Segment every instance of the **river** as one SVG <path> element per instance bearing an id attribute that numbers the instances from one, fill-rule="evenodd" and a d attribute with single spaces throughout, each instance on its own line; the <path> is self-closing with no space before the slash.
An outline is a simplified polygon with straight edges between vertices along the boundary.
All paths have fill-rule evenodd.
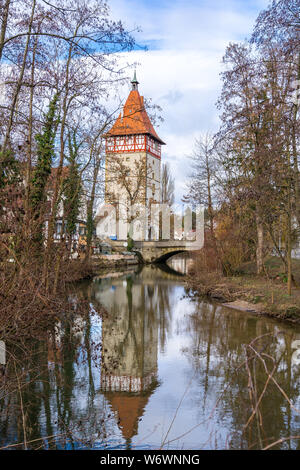
<path id="1" fill-rule="evenodd" d="M 81 298 L 89 299 L 90 315 L 84 319 L 75 314 L 70 327 L 60 320 L 48 341 L 35 342 L 35 356 L 27 363 L 25 358 L 22 366 L 26 373 L 26 381 L 19 390 L 12 390 L 0 399 L 0 447 L 25 448 L 22 427 L 26 417 L 26 448 L 67 449 L 159 449 L 259 449 L 280 441 L 273 449 L 300 449 L 300 440 L 289 438 L 300 434 L 300 366 L 295 359 L 294 341 L 300 338 L 300 329 L 279 322 L 230 309 L 213 302 L 190 295 L 183 278 L 171 270 L 185 271 L 189 262 L 185 259 L 178 257 L 170 261 L 168 268 L 148 266 L 108 273 L 79 284 L 73 302 Z M 257 411 L 246 426 L 255 406 Z M 245 347 L 259 336 L 252 344 L 253 349 Z M 103 312 L 103 319 L 97 312 L 100 308 Z M 268 379 L 266 368 L 272 372 Z"/>

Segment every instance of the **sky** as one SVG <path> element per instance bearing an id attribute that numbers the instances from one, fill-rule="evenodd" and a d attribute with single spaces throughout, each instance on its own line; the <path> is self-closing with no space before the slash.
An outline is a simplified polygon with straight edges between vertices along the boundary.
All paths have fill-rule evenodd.
<path id="1" fill-rule="evenodd" d="M 195 139 L 205 132 L 215 133 L 219 124 L 219 111 L 215 105 L 221 90 L 220 72 L 222 71 L 222 59 L 227 45 L 231 42 L 238 42 L 250 37 L 256 19 L 260 11 L 268 6 L 270 0 L 109 0 L 112 17 L 123 21 L 124 25 L 130 30 L 139 27 L 141 31 L 134 34 L 137 41 L 141 46 L 147 46 L 148 50 L 135 50 L 123 55 L 124 61 L 130 63 L 137 62 L 136 69 L 140 93 L 162 107 L 162 116 L 164 120 L 156 129 L 158 134 L 166 144 L 162 150 L 162 162 L 169 162 L 175 180 L 176 192 L 176 202 L 179 203 L 186 190 L 186 183 L 190 172 L 188 156 L 192 153 Z M 120 90 L 126 100 L 130 88 L 130 82 Z"/>

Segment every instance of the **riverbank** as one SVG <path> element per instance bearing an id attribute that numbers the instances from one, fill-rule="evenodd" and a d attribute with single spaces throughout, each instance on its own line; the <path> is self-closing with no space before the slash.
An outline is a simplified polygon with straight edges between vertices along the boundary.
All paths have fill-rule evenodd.
<path id="1" fill-rule="evenodd" d="M 255 275 L 255 266 L 251 263 L 245 264 L 237 275 L 225 277 L 218 273 L 214 272 L 209 273 L 201 272 L 194 272 L 187 276 L 187 285 L 192 290 L 192 295 L 209 297 L 219 302 L 224 306 L 251 313 L 258 315 L 263 315 L 275 318 L 279 320 L 300 324 L 300 289 L 297 287 L 293 287 L 291 296 L 288 296 L 285 275 L 280 271 L 281 266 L 278 259 L 272 257 L 266 261 L 266 276 L 260 276 Z M 293 260 L 293 272 L 297 286 L 300 285 L 300 260 Z"/>
<path id="2" fill-rule="evenodd" d="M 140 262 L 138 258 L 135 254 L 127 253 L 129 254 L 120 254 L 98 255 L 93 255 L 89 261 L 82 259 L 73 260 L 66 265 L 65 269 L 68 274 L 68 282 L 75 282 L 91 278 L 100 274 L 103 270 L 107 271 L 108 269 L 115 268 L 117 269 L 130 266 L 134 266 L 139 264 Z"/>

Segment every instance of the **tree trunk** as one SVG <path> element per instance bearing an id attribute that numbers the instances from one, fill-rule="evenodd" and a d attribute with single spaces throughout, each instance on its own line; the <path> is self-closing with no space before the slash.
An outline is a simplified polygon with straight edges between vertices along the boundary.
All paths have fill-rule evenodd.
<path id="1" fill-rule="evenodd" d="M 256 215 L 256 219 L 257 239 L 256 258 L 257 270 L 257 274 L 261 274 L 263 271 L 263 256 L 264 240 L 264 236 L 263 225 L 261 217 L 257 209 Z"/>
<path id="2" fill-rule="evenodd" d="M 7 26 L 9 11 L 11 0 L 6 0 L 6 2 L 4 8 L 3 7 L 2 22 L 0 36 L 0 62 L 1 62 L 4 45 L 5 38 Z"/>
<path id="3" fill-rule="evenodd" d="M 19 93 L 21 89 L 25 70 L 26 65 L 27 57 L 31 35 L 33 21 L 36 3 L 36 0 L 33 0 L 32 6 L 31 15 L 28 27 L 28 34 L 24 51 L 23 55 L 23 59 L 20 74 L 17 83 L 16 90 L 15 90 L 10 109 L 10 115 L 6 132 L 3 145 L 4 151 L 7 147 L 13 122 L 14 115 L 17 101 Z"/>
<path id="4" fill-rule="evenodd" d="M 292 147 L 293 161 L 294 182 L 295 200 L 295 211 L 298 224 L 300 227 L 300 209 L 299 188 L 299 174 L 298 163 L 297 140 L 297 124 L 298 126 L 297 119 L 298 111 L 299 107 L 296 99 L 293 107 L 292 125 L 291 134 Z M 297 80 L 300 81 L 300 53 L 298 59 L 298 67 Z M 298 84 L 297 91 L 299 91 L 300 87 Z M 297 95 L 298 97 L 298 92 Z"/>
<path id="5" fill-rule="evenodd" d="M 292 228 L 291 223 L 292 225 L 292 218 L 291 197 L 291 178 L 289 178 L 288 183 L 288 194 L 287 227 L 287 281 L 288 295 L 290 296 L 292 292 L 292 259 L 291 255 L 292 249 L 291 243 L 292 245 L 292 235 L 291 237 Z M 291 173 L 291 168 L 290 171 Z"/>
<path id="6" fill-rule="evenodd" d="M 66 67 L 65 92 L 63 101 L 62 110 L 63 114 L 62 115 L 60 133 L 60 157 L 55 180 L 52 201 L 52 212 L 51 212 L 48 224 L 47 243 L 43 271 L 43 277 L 47 287 L 48 285 L 48 277 L 47 273 L 51 250 L 53 247 L 53 243 L 58 202 L 59 202 L 59 195 L 62 183 L 61 179 L 65 153 L 64 155 L 65 144 L 64 140 L 65 130 L 68 108 L 69 82 L 69 71 L 72 55 L 73 46 L 71 45 L 69 49 Z M 59 251 L 55 266 L 54 293 L 56 292 L 60 267 L 60 249 Z M 77 29 L 74 34 L 74 36 L 77 32 Z"/>
<path id="7" fill-rule="evenodd" d="M 288 219 L 287 236 L 287 279 L 288 295 L 290 296 L 292 292 L 291 290 L 292 282 L 292 267 L 291 248 L 291 219 L 290 215 L 288 215 Z"/>
<path id="8" fill-rule="evenodd" d="M 30 224 L 31 220 L 30 207 L 29 201 L 30 195 L 30 183 L 31 179 L 32 159 L 32 144 L 33 122 L 33 110 L 34 88 L 35 64 L 36 53 L 38 42 L 38 38 L 36 37 L 34 42 L 34 46 L 32 56 L 31 81 L 30 95 L 29 104 L 28 132 L 27 153 L 26 171 L 25 184 L 25 223 L 24 232 L 28 234 L 31 230 Z"/>

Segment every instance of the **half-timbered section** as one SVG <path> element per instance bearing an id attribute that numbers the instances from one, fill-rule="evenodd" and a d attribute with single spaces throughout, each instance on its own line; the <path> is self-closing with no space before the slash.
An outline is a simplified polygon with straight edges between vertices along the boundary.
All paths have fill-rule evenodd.
<path id="1" fill-rule="evenodd" d="M 108 153 L 128 153 L 140 151 L 147 152 L 160 159 L 161 157 L 161 143 L 160 143 L 150 135 L 131 135 L 129 136 L 123 136 L 111 137 L 107 138 L 106 145 L 106 149 Z"/>

